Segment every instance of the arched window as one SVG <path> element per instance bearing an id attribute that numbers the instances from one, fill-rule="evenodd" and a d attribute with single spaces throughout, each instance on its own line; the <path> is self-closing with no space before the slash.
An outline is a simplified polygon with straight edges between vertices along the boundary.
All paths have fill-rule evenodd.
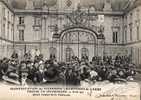
<path id="1" fill-rule="evenodd" d="M 89 52 L 87 48 L 82 48 L 81 51 L 81 58 L 86 59 L 88 60 L 89 54 Z"/>
<path id="2" fill-rule="evenodd" d="M 53 47 L 51 47 L 50 50 L 50 59 L 56 59 L 57 53 L 57 49 Z"/>
<path id="3" fill-rule="evenodd" d="M 68 48 L 70 47 L 66 48 L 66 62 L 70 62 L 73 55 L 73 52 L 72 48 Z"/>
<path id="4" fill-rule="evenodd" d="M 118 32 L 113 32 L 113 43 L 118 43 Z"/>

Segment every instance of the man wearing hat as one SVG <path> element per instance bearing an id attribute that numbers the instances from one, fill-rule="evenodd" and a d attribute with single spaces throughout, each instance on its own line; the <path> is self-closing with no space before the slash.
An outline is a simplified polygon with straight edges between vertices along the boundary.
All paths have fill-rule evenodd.
<path id="1" fill-rule="evenodd" d="M 107 70 L 106 66 L 102 66 L 102 67 L 98 72 L 99 77 L 100 75 L 101 81 L 108 79 L 107 78 L 106 73 L 107 75 Z"/>
<path id="2" fill-rule="evenodd" d="M 69 67 L 67 70 L 65 77 L 66 75 L 66 85 L 78 85 L 78 81 L 79 81 L 77 77 L 79 76 L 77 74 L 72 67 Z"/>
<path id="3" fill-rule="evenodd" d="M 40 63 L 39 66 L 39 68 L 37 72 L 35 72 L 34 80 L 35 84 L 43 84 L 45 80 L 46 83 L 45 76 L 45 72 L 44 63 Z"/>
<path id="4" fill-rule="evenodd" d="M 39 65 L 37 61 L 36 64 L 34 61 L 34 65 L 32 62 L 29 66 L 28 69 L 28 77 L 27 78 L 31 80 L 32 80 L 33 83 L 36 83 L 36 80 L 34 80 L 35 78 L 36 72 L 38 72 L 39 68 L 38 69 Z"/>
<path id="5" fill-rule="evenodd" d="M 114 69 L 109 73 L 108 77 L 109 81 L 115 83 L 116 82 L 116 78 L 118 78 L 118 75 L 116 74 L 118 74 L 116 69 Z"/>
<path id="6" fill-rule="evenodd" d="M 83 67 L 83 69 L 81 70 L 83 70 L 80 75 L 81 76 L 81 80 L 84 80 L 89 78 L 90 77 L 90 73 L 88 71 L 87 67 Z"/>
<path id="7" fill-rule="evenodd" d="M 5 57 L 2 61 L 1 66 L 1 71 L 3 75 L 7 73 L 8 68 L 8 64 L 9 60 L 6 58 Z"/>
<path id="8" fill-rule="evenodd" d="M 92 83 L 95 83 L 98 78 L 98 73 L 93 69 L 95 68 L 91 68 L 90 73 L 90 81 L 92 81 Z"/>
<path id="9" fill-rule="evenodd" d="M 19 72 L 21 77 L 20 78 L 21 85 L 24 86 L 33 85 L 33 84 L 32 80 L 28 79 L 28 70 L 26 69 L 21 69 L 20 72 Z"/>
<path id="10" fill-rule="evenodd" d="M 59 82 L 58 80 L 59 84 L 64 85 L 66 84 L 66 72 L 67 68 L 65 66 L 61 66 L 59 76 Z"/>
<path id="11" fill-rule="evenodd" d="M 124 82 L 126 82 L 126 77 L 124 71 L 125 70 L 119 69 L 117 72 L 118 77 L 114 79 L 116 80 L 115 81 L 119 83 Z"/>
<path id="12" fill-rule="evenodd" d="M 2 75 L 3 77 L 2 70 L 2 60 L 0 60 L 0 81 L 2 81 Z"/>
<path id="13" fill-rule="evenodd" d="M 46 71 L 44 73 L 45 76 L 44 77 L 46 81 L 46 84 L 57 84 L 59 79 L 59 70 L 58 66 L 54 65 L 53 61 L 52 63 L 51 61 L 50 63 L 46 69 Z"/>
<path id="14" fill-rule="evenodd" d="M 4 74 L 3 79 L 5 82 L 18 85 L 20 84 L 18 78 L 19 80 L 19 76 L 17 72 L 17 69 L 14 65 L 10 64 L 8 66 L 7 72 Z"/>
<path id="15" fill-rule="evenodd" d="M 16 53 L 15 49 L 11 56 L 11 58 L 17 60 L 18 58 L 18 53 Z"/>

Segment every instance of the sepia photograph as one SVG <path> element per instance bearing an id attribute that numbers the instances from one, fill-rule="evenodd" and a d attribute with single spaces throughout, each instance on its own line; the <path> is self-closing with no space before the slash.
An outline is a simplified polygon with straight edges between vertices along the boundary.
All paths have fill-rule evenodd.
<path id="1" fill-rule="evenodd" d="M 49 96 L 69 96 L 70 99 L 71 96 L 88 95 L 93 97 L 97 100 L 140 100 L 141 72 L 141 0 L 0 0 L 0 88 L 0 100 L 8 100 L 1 95 L 6 92 L 7 98 L 12 95 L 13 97 L 19 96 L 20 92 L 23 91 L 30 95 L 39 97 L 43 96 L 46 98 Z M 47 87 L 49 88 L 42 88 Z"/>

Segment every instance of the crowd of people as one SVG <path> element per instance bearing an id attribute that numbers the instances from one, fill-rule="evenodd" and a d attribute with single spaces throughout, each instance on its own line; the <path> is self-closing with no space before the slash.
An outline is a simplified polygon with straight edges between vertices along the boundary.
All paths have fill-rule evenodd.
<path id="1" fill-rule="evenodd" d="M 114 57 L 110 56 L 99 57 L 97 56 L 93 57 L 92 61 L 89 61 L 87 56 L 82 56 L 81 60 L 77 57 L 73 56 L 71 61 L 69 62 L 57 62 L 56 57 L 53 55 L 50 56 L 50 59 L 46 60 L 44 60 L 44 58 L 42 54 L 36 55 L 32 61 L 31 57 L 31 53 L 26 53 L 23 60 L 21 61 L 19 60 L 18 55 L 15 51 L 10 58 L 11 59 L 5 58 L 1 59 L 0 62 L 0 81 L 20 85 L 51 85 L 55 84 L 66 85 L 72 85 L 77 86 L 81 85 L 81 82 L 86 82 L 90 84 L 93 84 L 97 82 L 103 81 L 107 81 L 115 83 L 118 82 L 122 82 L 133 81 L 136 74 L 135 68 L 136 70 L 136 68 L 135 64 L 132 64 L 131 61 L 130 57 L 126 56 L 118 56 Z"/>

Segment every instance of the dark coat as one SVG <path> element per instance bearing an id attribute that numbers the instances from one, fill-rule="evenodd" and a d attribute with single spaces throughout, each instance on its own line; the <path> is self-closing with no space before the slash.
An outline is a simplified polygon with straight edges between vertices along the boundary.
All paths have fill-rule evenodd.
<path id="1" fill-rule="evenodd" d="M 66 85 L 77 85 L 78 82 L 77 75 L 75 72 L 73 72 L 70 74 L 66 73 Z"/>
<path id="2" fill-rule="evenodd" d="M 34 79 L 36 77 L 37 69 L 35 68 L 31 69 L 28 71 L 28 77 L 27 78 L 31 80 L 33 81 L 31 82 L 35 82 Z"/>
<path id="3" fill-rule="evenodd" d="M 38 83 L 42 83 L 44 78 L 44 72 L 41 72 L 39 71 L 35 73 L 36 82 Z"/>

